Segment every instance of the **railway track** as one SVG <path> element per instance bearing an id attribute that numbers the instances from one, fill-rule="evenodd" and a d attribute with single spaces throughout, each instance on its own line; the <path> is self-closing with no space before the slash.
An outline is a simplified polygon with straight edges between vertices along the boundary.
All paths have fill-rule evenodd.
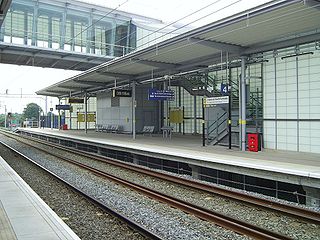
<path id="1" fill-rule="evenodd" d="M 300 218 L 315 224 L 320 224 L 320 213 L 296 206 L 283 204 L 278 202 L 262 198 L 255 196 L 248 195 L 240 192 L 234 191 L 216 186 L 210 185 L 200 182 L 189 179 L 182 178 L 161 172 L 158 172 L 136 165 L 129 164 L 118 160 L 112 159 L 94 154 L 85 152 L 81 150 L 76 150 L 72 148 L 63 146 L 53 143 L 49 143 L 46 141 L 38 139 L 23 136 L 19 136 L 52 147 L 54 147 L 71 153 L 76 154 L 102 162 L 116 166 L 125 169 L 132 171 L 161 179 L 199 190 L 225 197 L 238 201 L 253 205 L 262 208 L 278 212 L 298 218 Z"/>
<path id="2" fill-rule="evenodd" d="M 292 239 L 290 238 L 279 234 L 256 226 L 243 221 L 238 220 L 228 216 L 200 207 L 178 199 L 164 194 L 134 183 L 128 181 L 86 165 L 78 162 L 66 157 L 61 156 L 44 149 L 32 145 L 32 144 L 23 142 L 23 144 L 27 144 L 38 149 L 65 161 L 91 172 L 95 174 L 113 181 L 124 186 L 128 187 L 167 204 L 180 209 L 185 212 L 192 214 L 200 218 L 214 223 L 220 226 L 231 230 L 239 233 L 245 235 L 252 237 L 256 239 Z M 78 150 L 76 154 L 79 154 Z M 82 153 L 86 155 L 86 153 Z"/>
<path id="3" fill-rule="evenodd" d="M 138 232 L 143 236 L 149 239 L 162 240 L 163 240 L 163 238 L 149 230 L 140 224 L 139 224 L 135 222 L 113 209 L 109 207 L 105 204 L 97 199 L 94 198 L 87 194 L 83 191 L 72 184 L 68 182 L 51 171 L 47 169 L 31 159 L 27 156 L 16 150 L 2 141 L 0 141 L 0 145 L 1 144 L 12 151 L 33 164 L 37 167 L 43 170 L 57 179 L 69 187 L 74 191 L 83 196 L 97 206 L 102 210 L 114 216 L 119 219 L 125 223 L 131 228 Z"/>

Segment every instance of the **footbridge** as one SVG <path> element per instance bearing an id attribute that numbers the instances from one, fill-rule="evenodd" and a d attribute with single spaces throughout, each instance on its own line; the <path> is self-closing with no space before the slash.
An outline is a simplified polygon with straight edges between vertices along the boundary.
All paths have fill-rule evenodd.
<path id="1" fill-rule="evenodd" d="M 141 22 L 145 23 L 149 26 L 153 24 L 162 24 L 161 21 L 134 14 L 73 0 L 36 0 L 32 1 L 28 0 L 2 0 L 0 12 L 0 63 L 45 67 L 75 70 L 85 70 L 117 57 L 119 57 L 133 51 L 137 48 L 137 39 L 149 32 L 139 28 Z"/>

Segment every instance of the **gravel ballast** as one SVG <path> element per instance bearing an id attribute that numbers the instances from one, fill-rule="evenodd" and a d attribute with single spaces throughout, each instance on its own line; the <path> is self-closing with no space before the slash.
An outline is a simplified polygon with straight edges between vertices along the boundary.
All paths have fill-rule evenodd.
<path id="1" fill-rule="evenodd" d="M 0 145 L 0 149 L 1 155 L 8 163 L 28 184 L 58 215 L 81 239 L 121 239 L 125 240 L 128 239 L 141 240 L 145 238 L 114 217 L 104 212 L 86 199 L 73 191 L 64 184 L 55 178 L 24 159 L 13 153 Z"/>
<path id="2" fill-rule="evenodd" d="M 238 202 L 212 194 L 207 193 L 162 180 L 137 173 L 108 164 L 103 163 L 60 150 L 55 149 L 55 152 L 71 158 L 85 164 L 135 183 L 140 184 L 144 186 L 167 194 L 183 200 L 227 215 L 259 226 L 291 237 L 295 239 L 320 239 L 320 226 L 292 217 L 268 210 L 256 207 L 240 202 Z M 51 147 L 46 146 L 49 150 Z"/>
<path id="3" fill-rule="evenodd" d="M 203 221 L 195 217 L 156 201 L 109 181 L 93 175 L 70 164 L 64 162 L 37 150 L 22 145 L 14 140 L 5 138 L 1 135 L 1 139 L 5 139 L 5 142 L 9 144 L 52 171 L 96 198 L 97 198 L 118 211 L 136 221 L 141 223 L 146 227 L 150 229 L 165 239 L 248 239 L 248 237 L 240 235 L 205 221 Z M 75 160 L 79 157 L 74 156 Z M 56 148 L 54 151 L 57 152 Z"/>

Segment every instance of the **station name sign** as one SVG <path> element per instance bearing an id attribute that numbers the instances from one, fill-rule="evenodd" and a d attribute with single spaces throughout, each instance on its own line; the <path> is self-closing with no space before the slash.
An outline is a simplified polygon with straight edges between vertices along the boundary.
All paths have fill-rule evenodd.
<path id="1" fill-rule="evenodd" d="M 164 90 L 152 89 L 148 89 L 148 100 L 174 100 L 175 98 L 175 94 L 174 90 Z"/>
<path id="2" fill-rule="evenodd" d="M 70 103 L 68 104 L 74 103 L 79 104 L 83 104 L 84 102 L 84 98 L 69 98 L 68 102 Z"/>
<path id="3" fill-rule="evenodd" d="M 114 89 L 113 88 L 112 95 L 114 97 L 131 97 L 132 95 L 132 90 L 115 89 Z"/>
<path id="4" fill-rule="evenodd" d="M 56 110 L 70 110 L 71 109 L 71 105 L 56 105 Z"/>
<path id="5" fill-rule="evenodd" d="M 224 96 L 220 97 L 215 97 L 205 98 L 204 101 L 204 106 L 207 107 L 223 104 L 228 104 L 229 102 L 229 96 Z"/>

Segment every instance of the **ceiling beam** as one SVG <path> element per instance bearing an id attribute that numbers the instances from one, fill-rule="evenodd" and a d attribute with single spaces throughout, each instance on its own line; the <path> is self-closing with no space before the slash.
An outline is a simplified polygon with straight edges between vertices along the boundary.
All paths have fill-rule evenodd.
<path id="1" fill-rule="evenodd" d="M 142 64 L 154 67 L 160 68 L 171 69 L 175 68 L 179 66 L 178 64 L 167 63 L 154 61 L 150 60 L 146 60 L 137 58 L 133 58 L 132 60 L 139 64 Z"/>
<path id="2" fill-rule="evenodd" d="M 194 43 L 192 44 L 197 44 L 216 49 L 226 52 L 233 53 L 238 53 L 244 50 L 245 48 L 241 46 L 237 45 L 220 42 L 209 40 L 204 40 L 192 37 L 190 39 L 189 37 L 189 42 Z"/>
<path id="3" fill-rule="evenodd" d="M 65 91 L 59 90 L 52 90 L 48 89 L 44 91 L 49 92 L 60 94 L 65 94 L 71 92 L 69 91 L 66 89 Z"/>
<path id="4" fill-rule="evenodd" d="M 96 71 L 96 73 L 107 76 L 119 78 L 132 78 L 136 77 L 136 75 L 130 74 L 116 73 L 112 72 Z"/>
<path id="5" fill-rule="evenodd" d="M 92 81 L 76 80 L 72 80 L 75 82 L 81 84 L 85 84 L 91 86 L 105 86 L 108 84 L 105 82 Z"/>
<path id="6" fill-rule="evenodd" d="M 320 10 L 320 1 L 318 0 L 304 0 L 304 2 L 307 6 L 316 8 L 316 9 Z"/>
<path id="7" fill-rule="evenodd" d="M 60 60 L 56 60 L 48 67 L 50 68 L 54 68 L 55 65 L 59 63 Z"/>
<path id="8" fill-rule="evenodd" d="M 85 89 L 91 86 L 84 87 L 82 86 L 59 86 L 59 88 L 71 89 L 76 90 L 80 90 Z"/>
<path id="9" fill-rule="evenodd" d="M 260 45 L 251 47 L 242 52 L 241 51 L 241 55 L 247 55 L 255 53 L 270 51 L 279 49 L 293 46 L 301 44 L 309 43 L 317 41 L 320 41 L 320 33 L 315 33 L 315 34 L 304 36 L 296 38 L 273 43 Z"/>

